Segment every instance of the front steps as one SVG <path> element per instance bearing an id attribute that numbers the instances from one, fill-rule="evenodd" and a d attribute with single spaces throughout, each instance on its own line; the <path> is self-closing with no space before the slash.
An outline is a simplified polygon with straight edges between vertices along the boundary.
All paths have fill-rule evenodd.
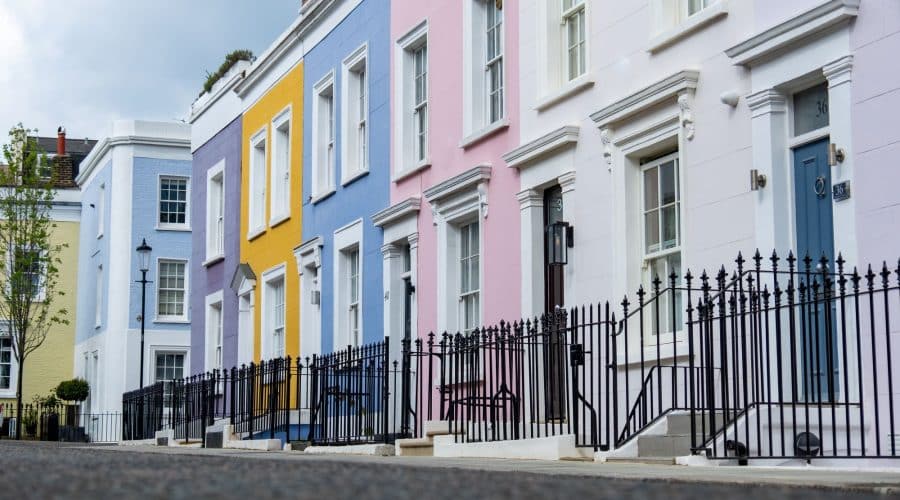
<path id="1" fill-rule="evenodd" d="M 447 436 L 451 435 L 449 421 L 425 421 L 424 428 L 425 437 L 421 438 L 400 439 L 395 442 L 396 456 L 434 456 L 434 438 L 438 436 Z"/>
<path id="2" fill-rule="evenodd" d="M 608 462 L 629 460 L 635 463 L 662 464 L 674 464 L 676 457 L 692 455 L 691 428 L 691 413 L 670 413 L 665 416 L 665 429 L 663 434 L 645 434 L 637 436 L 637 457 L 611 457 L 607 459 Z M 701 414 L 696 414 L 695 419 L 695 431 L 699 437 L 701 425 Z M 721 412 L 717 416 L 717 421 L 721 423 Z M 707 415 L 707 426 L 709 421 Z"/>

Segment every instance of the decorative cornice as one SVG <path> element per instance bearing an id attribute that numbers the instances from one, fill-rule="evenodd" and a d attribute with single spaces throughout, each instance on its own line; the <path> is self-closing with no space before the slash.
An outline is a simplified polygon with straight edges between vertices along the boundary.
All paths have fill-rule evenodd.
<path id="1" fill-rule="evenodd" d="M 771 113 L 784 113 L 786 110 L 786 97 L 780 92 L 773 89 L 767 89 L 748 95 L 745 99 L 749 108 L 754 116 Z"/>
<path id="2" fill-rule="evenodd" d="M 566 125 L 550 132 L 519 147 L 503 155 L 503 159 L 509 167 L 519 168 L 525 166 L 537 159 L 562 148 L 576 144 L 580 134 L 580 127 L 575 125 Z"/>
<path id="3" fill-rule="evenodd" d="M 842 84 L 850 82 L 852 73 L 853 59 L 853 55 L 847 55 L 825 65 L 822 69 L 830 87 L 835 87 Z"/>
<path id="4" fill-rule="evenodd" d="M 675 99 L 684 92 L 695 91 L 699 80 L 699 70 L 684 70 L 650 85 L 614 103 L 599 110 L 591 115 L 591 119 L 601 128 L 609 127 L 666 100 Z"/>
<path id="5" fill-rule="evenodd" d="M 400 253 L 400 249 L 396 244 L 392 243 L 387 243 L 381 247 L 382 256 L 384 260 L 392 259 L 398 257 Z"/>
<path id="6" fill-rule="evenodd" d="M 420 233 L 416 232 L 407 236 L 407 241 L 411 249 L 416 248 L 417 248 L 419 239 L 419 234 Z"/>
<path id="7" fill-rule="evenodd" d="M 533 189 L 527 189 L 515 194 L 520 205 L 520 209 L 526 209 L 543 206 L 543 194 L 537 190 Z"/>
<path id="8" fill-rule="evenodd" d="M 161 147 L 186 148 L 189 153 L 191 145 L 191 138 L 183 139 L 153 137 L 145 136 L 130 136 L 125 136 L 109 137 L 105 138 L 93 148 L 88 156 L 82 161 L 79 174 L 74 181 L 80 186 L 89 177 L 98 164 L 108 151 L 117 146 L 130 145 L 156 146 Z"/>
<path id="9" fill-rule="evenodd" d="M 297 265 L 298 271 L 301 275 L 303 271 L 303 266 L 302 261 L 310 255 L 312 255 L 315 267 L 320 268 L 322 264 L 321 251 L 324 244 L 324 239 L 318 235 L 294 248 L 294 254 Z"/>
<path id="10" fill-rule="evenodd" d="M 240 263 L 235 269 L 230 286 L 235 293 L 240 293 L 244 283 L 246 282 L 250 283 L 250 288 L 254 288 L 257 277 L 251 266 L 247 263 Z"/>
<path id="11" fill-rule="evenodd" d="M 389 226 L 408 216 L 413 216 L 419 212 L 421 205 L 421 199 L 417 195 L 406 199 L 398 203 L 380 211 L 371 216 L 374 226 L 381 227 Z"/>
<path id="12" fill-rule="evenodd" d="M 783 51 L 791 45 L 802 43 L 808 43 L 811 37 L 823 34 L 842 25 L 847 23 L 858 15 L 860 0 L 829 0 L 815 7 L 761 32 L 726 50 L 725 53 L 733 60 L 736 65 L 751 66 L 770 58 Z"/>
<path id="13" fill-rule="evenodd" d="M 446 180 L 424 191 L 424 196 L 429 203 L 437 202 L 448 197 L 476 186 L 491 179 L 491 165 L 479 165 L 464 172 L 456 176 Z"/>
<path id="14" fill-rule="evenodd" d="M 603 157 L 609 171 L 613 170 L 612 169 L 612 164 L 613 160 L 612 158 L 611 133 L 609 128 L 602 128 L 600 131 L 600 136 L 602 147 L 602 151 Z"/>
<path id="15" fill-rule="evenodd" d="M 568 171 L 559 176 L 557 179 L 563 193 L 574 191 L 576 182 L 576 171 Z"/>
<path id="16" fill-rule="evenodd" d="M 683 129 L 684 127 L 684 136 L 688 141 L 693 140 L 695 132 L 694 120 L 691 108 L 691 97 L 686 93 L 679 95 L 677 101 L 680 112 L 680 122 Z"/>

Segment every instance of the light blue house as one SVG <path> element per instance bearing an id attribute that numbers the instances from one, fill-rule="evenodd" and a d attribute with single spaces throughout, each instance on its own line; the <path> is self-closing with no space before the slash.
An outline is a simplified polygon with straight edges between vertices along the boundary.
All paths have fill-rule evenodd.
<path id="1" fill-rule="evenodd" d="M 91 386 L 90 411 L 121 411 L 121 393 L 159 381 L 182 377 L 190 373 L 190 310 L 189 305 L 191 241 L 190 212 L 191 170 L 190 127 L 181 124 L 134 121 L 118 121 L 113 124 L 110 136 L 100 141 L 83 163 L 77 181 L 83 192 L 83 222 L 80 229 L 80 244 L 76 324 L 75 375 L 86 378 Z M 145 241 L 152 249 L 147 267 L 146 316 L 141 318 L 142 304 L 141 261 L 135 249 Z M 142 318 L 145 329 L 142 354 L 141 330 Z"/>
<path id="2" fill-rule="evenodd" d="M 301 355 L 306 356 L 382 340 L 385 335 L 383 328 L 384 303 L 382 285 L 383 266 L 381 229 L 374 226 L 370 216 L 388 207 L 390 179 L 389 171 L 390 5 L 389 0 L 361 0 L 351 8 L 332 8 L 321 17 L 321 26 L 333 26 L 330 32 L 307 50 L 304 56 L 304 101 L 303 244 L 295 250 L 300 276 Z"/>

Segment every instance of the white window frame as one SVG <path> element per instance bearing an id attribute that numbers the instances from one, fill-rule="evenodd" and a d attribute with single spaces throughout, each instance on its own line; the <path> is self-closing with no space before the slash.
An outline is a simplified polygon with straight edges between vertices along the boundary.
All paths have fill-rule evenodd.
<path id="1" fill-rule="evenodd" d="M 699 0 L 704 3 L 699 10 L 691 13 L 691 0 L 652 0 L 650 4 L 650 10 L 652 22 L 650 43 L 647 50 L 652 53 L 657 52 L 711 23 L 726 16 L 728 12 L 728 0 Z"/>
<path id="2" fill-rule="evenodd" d="M 50 181 L 53 177 L 53 169 L 54 165 L 53 162 L 57 155 L 53 153 L 43 153 L 38 155 L 38 172 L 39 178 L 45 181 Z M 49 169 L 49 175 L 43 175 L 48 171 L 44 169 Z M 47 163 L 49 160 L 49 164 Z"/>
<path id="3" fill-rule="evenodd" d="M 159 174 L 157 182 L 157 211 L 156 218 L 157 224 L 156 228 L 160 230 L 190 231 L 191 208 L 190 204 L 191 200 L 191 184 L 189 176 L 166 174 Z M 163 181 L 184 181 L 185 185 L 185 198 L 184 202 L 185 218 L 185 223 L 164 223 L 160 221 L 162 214 L 161 203 L 162 205 L 162 185 Z M 175 201 L 176 204 L 181 202 Z M 169 204 L 173 202 L 169 200 Z"/>
<path id="4" fill-rule="evenodd" d="M 455 243 L 458 281 L 456 285 L 456 292 L 459 303 L 457 325 L 460 332 L 464 334 L 469 334 L 475 329 L 481 327 L 482 312 L 481 291 L 482 280 L 481 271 L 481 265 L 483 249 L 481 242 L 481 232 L 482 226 L 481 221 L 476 218 L 455 224 L 453 237 L 457 239 Z M 469 227 L 476 225 L 475 234 L 478 239 L 475 252 L 464 253 L 464 244 L 470 236 Z M 477 287 L 464 288 L 463 275 L 467 275 L 468 281 L 472 279 L 471 259 L 477 259 L 475 271 L 478 282 Z M 477 313 L 477 317 L 472 324 L 467 324 L 468 312 L 467 305 L 473 297 Z"/>
<path id="5" fill-rule="evenodd" d="M 248 230 L 247 239 L 251 240 L 266 230 L 265 214 L 266 210 L 266 199 L 267 191 L 266 186 L 268 155 L 268 126 L 264 127 L 251 137 L 249 145 L 249 172 L 248 215 Z M 262 150 L 262 157 L 257 153 Z"/>
<path id="6" fill-rule="evenodd" d="M 341 93 L 342 97 L 341 116 L 343 135 L 341 147 L 341 184 L 345 185 L 369 172 L 370 129 L 368 121 L 371 85 L 368 64 L 368 45 L 364 43 L 343 60 L 342 65 Z"/>
<path id="7" fill-rule="evenodd" d="M 654 273 L 654 263 L 677 255 L 680 262 L 680 272 L 676 283 L 680 284 L 684 275 L 683 227 L 682 223 L 684 207 L 682 177 L 683 175 L 680 150 L 641 164 L 639 174 L 640 204 L 639 215 L 640 219 L 642 282 L 645 289 L 648 293 L 648 299 L 654 295 L 653 280 L 657 277 Z M 659 199 L 654 210 L 657 212 L 659 247 L 653 251 L 647 248 L 646 203 L 645 172 L 655 169 L 674 160 L 675 176 L 675 201 L 664 206 Z M 664 207 L 676 207 L 676 244 L 669 248 L 663 248 L 663 222 L 662 213 Z M 672 337 L 670 313 L 671 309 L 667 293 L 660 308 L 665 317 L 659 321 L 661 342 Z M 671 270 L 667 261 L 664 275 L 660 275 L 660 290 L 664 290 L 670 286 L 669 274 Z M 676 305 L 676 315 L 681 315 L 681 321 L 676 322 L 677 331 L 681 330 L 683 320 L 682 307 Z M 657 172 L 657 196 L 661 197 L 662 193 L 659 187 L 661 178 Z M 644 340 L 655 344 L 653 337 Z M 651 318 L 649 323 L 655 326 L 655 319 Z M 651 308 L 651 317 L 655 309 Z"/>
<path id="8" fill-rule="evenodd" d="M 334 307 L 335 329 L 333 350 L 345 349 L 348 345 L 362 345 L 364 337 L 364 289 L 363 285 L 365 274 L 363 235 L 363 219 L 358 219 L 334 232 L 334 257 L 333 279 L 335 294 Z M 358 277 L 357 282 L 358 290 L 357 301 L 355 305 L 359 322 L 356 334 L 358 344 L 354 344 L 350 313 L 354 304 L 351 303 L 349 252 L 358 252 Z"/>
<path id="9" fill-rule="evenodd" d="M 18 366 L 13 347 L 14 340 L 9 332 L 8 321 L 0 321 L 0 339 L 7 339 L 9 343 L 9 386 L 5 388 L 0 387 L 0 397 L 9 398 L 14 398 L 16 393 L 18 370 Z"/>
<path id="10" fill-rule="evenodd" d="M 95 293 L 95 328 L 99 329 L 102 325 L 102 317 L 104 290 L 104 283 L 103 279 L 104 271 L 103 264 L 97 266 L 96 276 Z"/>
<path id="11" fill-rule="evenodd" d="M 491 33 L 488 23 L 488 12 L 491 7 L 496 8 L 495 0 L 466 0 L 463 4 L 464 45 L 463 50 L 464 61 L 463 69 L 464 125 L 464 137 L 461 146 L 466 147 L 477 142 L 481 139 L 508 126 L 506 98 L 505 35 L 505 12 L 499 8 L 501 22 L 494 28 L 499 30 L 498 41 L 499 48 L 494 58 L 488 59 L 488 43 Z M 501 75 L 499 86 L 499 115 L 492 120 L 491 111 L 491 101 L 492 89 L 491 66 L 497 66 Z"/>
<path id="12" fill-rule="evenodd" d="M 289 105 L 277 115 L 271 122 L 272 138 L 271 158 L 272 170 L 271 180 L 270 215 L 269 226 L 271 227 L 290 218 L 291 194 L 290 184 L 291 168 L 291 140 L 293 132 L 292 113 L 292 107 Z M 287 138 L 283 139 L 283 128 L 287 128 Z M 286 144 L 279 144 L 284 140 Z"/>
<path id="13" fill-rule="evenodd" d="M 394 155 L 395 160 L 394 180 L 397 181 L 430 166 L 429 129 L 430 119 L 427 108 L 430 85 L 427 76 L 427 66 L 428 26 L 427 22 L 423 22 L 398 40 L 396 46 L 394 91 L 395 121 L 393 125 L 395 130 Z M 415 52 L 424 47 L 426 51 L 425 100 L 418 106 L 420 112 L 422 104 L 426 106 L 424 110 L 426 114 L 425 127 L 425 148 L 421 155 L 417 154 L 415 121 L 417 104 L 415 100 Z"/>
<path id="14" fill-rule="evenodd" d="M 263 284 L 261 292 L 262 309 L 261 314 L 262 329 L 261 327 L 261 349 L 263 359 L 273 359 L 277 357 L 282 357 L 286 354 L 287 346 L 286 334 L 287 308 L 288 303 L 286 265 L 282 263 L 262 273 L 262 280 Z M 277 311 L 273 308 L 277 307 L 276 299 L 273 294 L 279 281 L 283 290 L 281 318 L 275 319 Z M 275 330 L 279 328 L 279 323 L 281 331 L 279 340 Z M 280 340 L 281 345 L 276 346 L 275 342 Z"/>
<path id="15" fill-rule="evenodd" d="M 170 382 L 164 384 L 164 389 L 163 404 L 166 411 L 171 411 L 172 406 L 173 388 L 172 381 L 183 379 L 190 373 L 188 364 L 189 360 L 188 351 L 170 348 L 158 348 L 152 350 L 151 357 L 153 361 L 152 366 L 152 379 L 153 383 L 164 382 Z M 182 356 L 181 378 L 159 378 L 157 374 L 159 365 L 158 361 L 159 356 Z"/>
<path id="16" fill-rule="evenodd" d="M 336 126 L 336 96 L 334 81 L 334 71 L 330 71 L 315 84 L 313 98 L 313 117 L 312 184 L 311 191 L 314 204 L 335 192 L 337 160 L 335 125 Z"/>
<path id="17" fill-rule="evenodd" d="M 96 237 L 99 239 L 104 235 L 105 225 L 106 186 L 106 183 L 101 183 L 98 190 L 98 199 L 96 207 L 97 209 L 97 233 Z"/>
<path id="18" fill-rule="evenodd" d="M 562 28 L 562 51 L 561 56 L 563 60 L 563 82 L 571 82 L 586 74 L 588 66 L 588 49 L 589 29 L 587 13 L 587 2 L 583 0 L 558 0 L 561 2 L 560 21 Z M 570 36 L 570 23 L 577 22 L 580 17 L 584 30 L 581 41 L 574 43 Z M 584 61 L 582 67 L 578 68 L 577 73 L 573 73 L 571 63 L 573 48 L 581 53 L 581 57 Z M 572 3 L 567 9 L 566 2 Z"/>
<path id="19" fill-rule="evenodd" d="M 223 159 L 207 171 L 206 208 L 206 258 L 207 264 L 223 258 L 225 254 L 225 234 L 225 159 Z"/>
<path id="20" fill-rule="evenodd" d="M 206 308 L 205 327 L 205 371 L 209 372 L 216 369 L 223 370 L 224 366 L 223 346 L 224 342 L 224 294 L 222 289 L 206 296 L 205 303 Z"/>
<path id="21" fill-rule="evenodd" d="M 7 291 L 9 291 L 9 284 L 12 274 L 16 272 L 15 261 L 15 251 L 19 248 L 25 251 L 38 251 L 45 254 L 42 260 L 46 260 L 46 251 L 36 250 L 32 247 L 28 248 L 24 246 L 20 246 L 8 253 L 7 258 L 7 268 L 5 277 L 7 281 Z M 38 303 L 43 302 L 46 298 L 46 262 L 39 262 L 40 266 L 39 275 L 40 282 L 38 292 L 32 294 L 32 301 Z"/>
<path id="22" fill-rule="evenodd" d="M 156 266 L 157 273 L 156 276 L 156 300 L 155 304 L 156 318 L 154 322 L 159 323 L 186 323 L 188 320 L 188 312 L 190 288 L 189 287 L 189 261 L 185 259 L 161 257 L 157 259 Z M 159 310 L 160 300 L 160 294 L 163 290 L 162 285 L 162 281 L 161 268 L 163 263 L 168 264 L 180 264 L 184 266 L 184 283 L 182 299 L 182 309 L 183 313 L 180 315 L 162 315 Z M 171 289 L 167 288 L 164 290 L 178 290 L 174 288 Z"/>

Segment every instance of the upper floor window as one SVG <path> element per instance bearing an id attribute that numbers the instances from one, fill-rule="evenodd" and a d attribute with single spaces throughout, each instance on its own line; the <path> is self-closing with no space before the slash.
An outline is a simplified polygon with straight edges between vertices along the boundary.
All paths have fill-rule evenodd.
<path id="1" fill-rule="evenodd" d="M 8 290 L 13 294 L 20 297 L 29 297 L 34 301 L 44 301 L 44 280 L 46 265 L 46 253 L 38 249 L 25 246 L 20 246 L 11 252 L 9 266 L 6 276 Z"/>
<path id="2" fill-rule="evenodd" d="M 158 269 L 157 315 L 159 320 L 186 320 L 186 305 L 187 287 L 186 262 L 177 260 L 159 260 Z"/>
<path id="3" fill-rule="evenodd" d="M 670 34 L 671 37 L 664 35 L 664 39 L 658 40 L 660 44 L 664 45 L 683 35 L 696 29 L 720 15 L 724 13 L 724 8 L 716 9 L 710 9 L 714 7 L 724 7 L 719 0 L 651 0 L 651 13 L 654 24 L 654 34 Z"/>
<path id="4" fill-rule="evenodd" d="M 469 0 L 464 5 L 466 48 L 464 68 L 464 78 L 465 82 L 463 90 L 466 107 L 464 115 L 466 133 L 477 137 L 479 131 L 503 119 L 505 115 L 504 21 L 502 6 L 495 0 Z"/>
<path id="5" fill-rule="evenodd" d="M 395 155 L 397 159 L 397 173 L 401 175 L 428 165 L 428 141 L 429 119 L 428 100 L 429 96 L 428 75 L 427 24 L 423 23 L 398 41 L 398 54 L 397 61 L 398 83 L 395 88 L 397 95 L 395 100 L 399 119 L 395 145 Z"/>
<path id="6" fill-rule="evenodd" d="M 586 72 L 586 17 L 584 0 L 562 0 L 562 22 L 565 33 L 565 47 L 566 73 L 568 81 L 574 80 Z"/>
<path id="7" fill-rule="evenodd" d="M 334 76 L 330 73 L 315 86 L 314 115 L 313 121 L 314 149 L 313 154 L 314 176 L 313 193 L 314 197 L 326 195 L 335 189 L 335 171 L 336 167 L 335 142 L 335 129 Z"/>
<path id="8" fill-rule="evenodd" d="M 207 260 L 224 256 L 224 233 L 225 203 L 224 180 L 224 160 L 207 173 L 207 202 L 206 223 L 207 239 L 206 256 Z"/>
<path id="9" fill-rule="evenodd" d="M 43 180 L 48 181 L 52 179 L 53 169 L 54 160 L 56 156 L 55 154 L 41 154 L 38 158 L 38 171 L 39 177 Z"/>
<path id="10" fill-rule="evenodd" d="M 504 113 L 504 98 L 503 37 L 503 13 L 495 0 L 487 0 L 486 5 L 486 42 L 485 69 L 487 76 L 487 103 L 490 124 L 501 119 Z"/>
<path id="11" fill-rule="evenodd" d="M 161 177 L 159 189 L 159 218 L 158 216 L 159 227 L 163 229 L 180 228 L 184 228 L 188 226 L 188 179 L 183 177 Z"/>
<path id="12" fill-rule="evenodd" d="M 290 143 L 291 131 L 291 110 L 287 109 L 278 116 L 272 122 L 273 136 L 272 165 L 270 209 L 270 223 L 276 223 L 289 217 L 290 213 L 290 163 L 291 147 Z"/>
<path id="13" fill-rule="evenodd" d="M 693 15 L 708 7 L 717 0 L 687 0 L 686 8 L 687 10 L 686 14 L 689 16 Z"/>
<path id="14" fill-rule="evenodd" d="M 96 206 L 97 214 L 96 218 L 97 222 L 97 239 L 103 236 L 105 228 L 105 207 L 106 193 L 105 184 L 100 184 L 98 191 L 98 200 Z"/>
<path id="15" fill-rule="evenodd" d="M 266 196 L 267 146 L 266 129 L 264 129 L 251 140 L 250 149 L 250 174 L 249 213 L 249 228 L 248 237 L 254 236 L 265 229 Z"/>
<path id="16" fill-rule="evenodd" d="M 343 83 L 343 102 L 347 104 L 343 107 L 344 133 L 342 143 L 342 182 L 347 182 L 364 172 L 368 171 L 369 130 L 368 123 L 368 107 L 369 99 L 367 67 L 367 48 L 365 44 L 343 61 L 344 74 Z"/>

